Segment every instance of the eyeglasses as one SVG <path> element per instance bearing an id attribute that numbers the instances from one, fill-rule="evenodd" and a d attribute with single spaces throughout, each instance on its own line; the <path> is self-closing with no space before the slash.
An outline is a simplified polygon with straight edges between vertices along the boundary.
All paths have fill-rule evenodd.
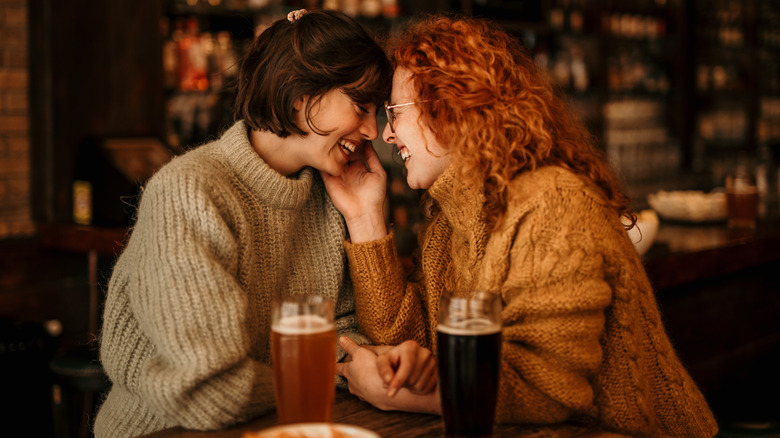
<path id="1" fill-rule="evenodd" d="M 394 126 L 394 121 L 396 117 L 394 113 L 393 109 L 400 107 L 412 105 L 421 103 L 425 102 L 429 102 L 429 99 L 424 101 L 410 102 L 392 105 L 388 105 L 388 101 L 384 101 L 384 107 L 386 111 L 388 123 L 392 132 L 395 133 Z"/>

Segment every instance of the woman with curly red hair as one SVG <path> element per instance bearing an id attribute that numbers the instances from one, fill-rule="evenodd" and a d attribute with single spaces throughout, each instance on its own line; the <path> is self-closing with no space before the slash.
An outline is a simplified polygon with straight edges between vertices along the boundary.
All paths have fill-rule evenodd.
<path id="1" fill-rule="evenodd" d="M 366 147 L 366 165 L 353 161 L 340 177 L 325 177 L 326 188 L 347 222 L 351 240 L 346 245 L 361 330 L 377 344 L 403 345 L 378 356 L 343 339 L 342 343 L 355 360 L 338 366 L 354 393 L 382 408 L 440 412 L 436 391 L 423 394 L 435 377 L 430 371 L 430 352 L 435 344 L 439 299 L 445 290 L 486 290 L 502 296 L 504 325 L 499 395 L 496 417 L 498 422 L 555 423 L 577 420 L 633 436 L 714 436 L 718 429 L 708 405 L 676 355 L 665 332 L 650 282 L 620 218 L 635 223 L 628 201 L 592 136 L 583 128 L 516 40 L 486 21 L 466 18 L 429 17 L 408 26 L 393 50 L 395 70 L 384 140 L 398 146 L 411 188 L 427 189 L 423 206 L 427 221 L 420 233 L 417 270 L 409 280 L 405 276 L 382 212 L 386 177 L 374 150 Z"/>

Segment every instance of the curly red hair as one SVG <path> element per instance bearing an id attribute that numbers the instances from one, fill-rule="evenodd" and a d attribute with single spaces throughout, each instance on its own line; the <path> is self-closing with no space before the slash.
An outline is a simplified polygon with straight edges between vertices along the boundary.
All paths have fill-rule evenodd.
<path id="1" fill-rule="evenodd" d="M 608 203 L 620 215 L 627 215 L 633 224 L 635 217 L 628 213 L 629 199 L 620 189 L 618 181 L 597 145 L 595 137 L 588 132 L 556 93 L 553 86 L 516 39 L 486 20 L 461 17 L 430 16 L 413 21 L 393 43 L 393 60 L 395 67 L 409 69 L 414 89 L 419 92 L 422 122 L 431 129 L 439 143 L 448 146 L 453 154 L 452 160 L 459 164 L 463 183 L 472 186 L 484 185 L 486 201 L 483 207 L 487 222 L 494 227 L 498 225 L 507 207 L 507 188 L 511 180 L 519 174 L 546 165 L 563 166 L 592 180 L 603 192 Z"/>

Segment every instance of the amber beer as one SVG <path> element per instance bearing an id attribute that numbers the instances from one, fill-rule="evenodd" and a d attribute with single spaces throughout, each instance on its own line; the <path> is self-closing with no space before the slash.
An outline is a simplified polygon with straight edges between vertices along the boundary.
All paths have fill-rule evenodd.
<path id="1" fill-rule="evenodd" d="M 279 424 L 306 422 L 332 422 L 335 388 L 336 333 L 332 315 L 333 308 L 331 304 L 329 318 L 315 314 L 305 314 L 284 316 L 273 319 L 271 334 L 271 342 L 274 384 Z"/>
<path id="2" fill-rule="evenodd" d="M 450 437 L 479 437 L 491 435 L 494 421 L 498 390 L 502 338 L 501 334 L 500 305 L 489 301 L 495 297 L 487 298 L 488 302 L 475 307 L 482 307 L 481 311 L 462 305 L 449 305 L 453 302 L 443 300 L 440 309 L 440 320 L 437 330 L 437 354 L 441 402 L 446 435 Z M 468 300 L 486 300 L 483 296 Z M 466 313 L 455 315 L 456 307 L 458 312 L 466 311 Z"/>
<path id="3" fill-rule="evenodd" d="M 759 196 L 758 189 L 754 186 L 749 187 L 729 188 L 726 192 L 728 219 L 728 225 L 732 228 L 745 228 L 750 229 L 755 228 L 756 219 L 758 210 Z"/>

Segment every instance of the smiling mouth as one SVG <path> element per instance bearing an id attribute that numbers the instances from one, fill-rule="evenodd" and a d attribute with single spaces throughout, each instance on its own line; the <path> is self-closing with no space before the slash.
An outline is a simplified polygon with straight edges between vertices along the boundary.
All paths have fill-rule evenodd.
<path id="1" fill-rule="evenodd" d="M 352 141 L 347 139 L 341 139 L 337 142 L 341 148 L 346 155 L 349 155 L 355 151 L 358 145 Z"/>
<path id="2" fill-rule="evenodd" d="M 402 160 L 405 162 L 411 157 L 411 153 L 405 147 L 401 147 L 400 149 L 399 147 L 398 153 Z"/>

